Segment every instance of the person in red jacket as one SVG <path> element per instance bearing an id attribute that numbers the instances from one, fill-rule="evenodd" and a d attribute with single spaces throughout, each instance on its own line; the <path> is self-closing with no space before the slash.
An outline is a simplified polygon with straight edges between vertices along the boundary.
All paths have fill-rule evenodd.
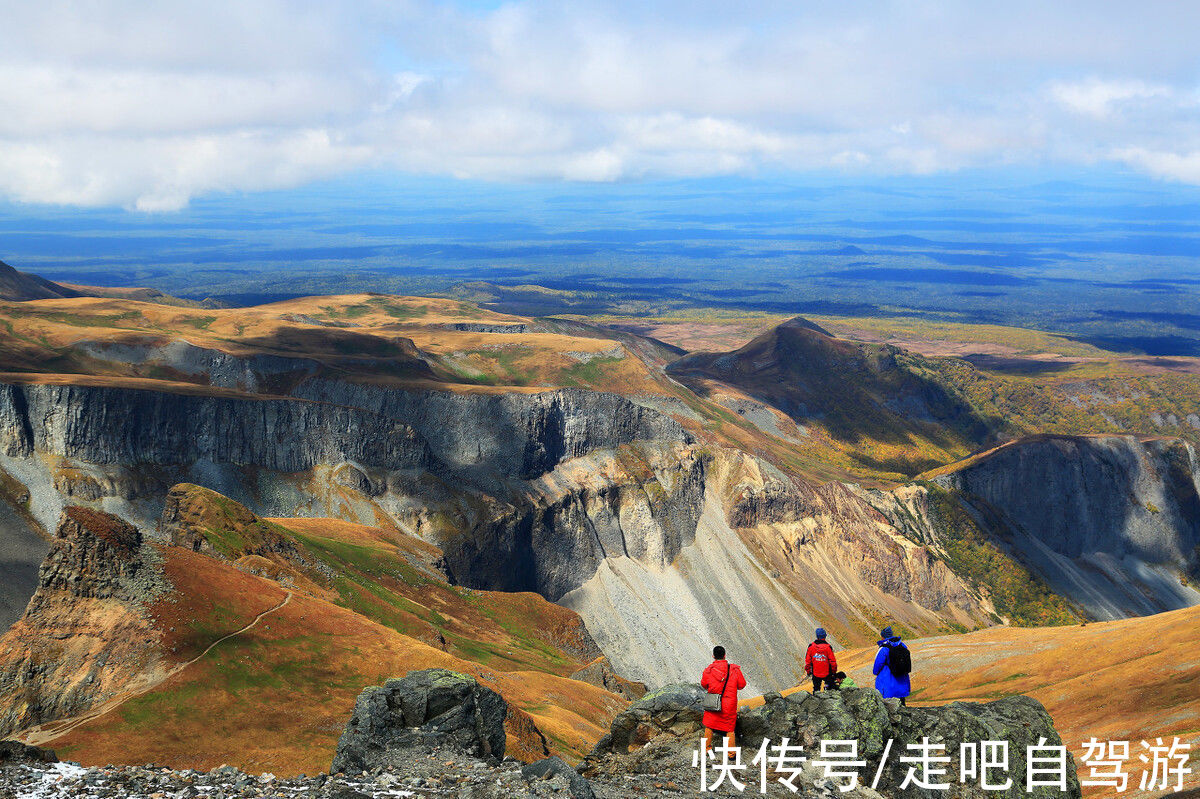
<path id="1" fill-rule="evenodd" d="M 831 645 L 827 642 L 825 628 L 816 628 L 816 640 L 809 645 L 806 655 L 805 666 L 805 673 L 813 678 L 813 694 L 821 690 L 823 684 L 828 688 L 833 688 L 833 677 L 837 672 L 837 662 Z"/>
<path id="2" fill-rule="evenodd" d="M 737 692 L 746 687 L 747 683 L 738 665 L 729 663 L 726 659 L 725 649 L 721 646 L 715 646 L 713 652 L 714 661 L 704 670 L 701 680 L 701 687 L 709 693 L 722 694 L 722 708 L 721 712 L 705 711 L 703 717 L 705 752 L 711 750 L 713 731 L 728 735 L 729 747 L 736 747 L 735 729 L 737 716 Z"/>

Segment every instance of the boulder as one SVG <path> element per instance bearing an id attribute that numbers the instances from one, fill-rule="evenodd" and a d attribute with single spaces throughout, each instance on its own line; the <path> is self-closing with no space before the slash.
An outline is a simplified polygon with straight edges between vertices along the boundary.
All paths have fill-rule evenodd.
<path id="1" fill-rule="evenodd" d="M 1037 700 L 1019 694 L 986 703 L 957 702 L 937 707 L 904 707 L 896 700 L 886 700 L 872 687 L 819 693 L 767 694 L 761 707 L 740 711 L 736 729 L 737 741 L 747 761 L 766 739 L 777 745 L 785 738 L 803 746 L 807 757 L 819 756 L 821 740 L 857 740 L 858 758 L 867 762 L 859 776 L 868 786 L 884 760 L 878 791 L 891 799 L 962 799 L 984 795 L 977 780 L 959 781 L 960 745 L 992 741 L 1007 741 L 1010 767 L 1005 773 L 992 772 L 993 778 L 1013 780 L 1010 790 L 986 792 L 991 797 L 1080 797 L 1081 790 L 1073 758 L 1067 753 L 1065 793 L 1054 787 L 1035 786 L 1034 791 L 1025 791 L 1027 746 L 1063 746 L 1049 714 Z M 611 729 L 579 767 L 588 776 L 625 773 L 659 773 L 688 764 L 701 734 L 701 687 L 681 683 L 647 695 L 614 719 Z M 913 785 L 901 788 L 910 766 L 898 758 L 914 756 L 908 745 L 919 745 L 925 739 L 944 748 L 946 775 L 937 779 L 950 785 L 947 790 L 920 789 Z"/>
<path id="2" fill-rule="evenodd" d="M 507 714 L 507 704 L 499 694 L 479 684 L 473 677 L 443 669 L 426 669 L 364 690 L 356 701 L 353 713 L 339 741 L 330 773 L 356 774 L 382 767 L 402 765 L 412 755 L 410 750 L 446 747 L 474 756 L 499 762 L 504 757 L 506 738 L 504 724 Z"/>
<path id="3" fill-rule="evenodd" d="M 563 777 L 567 781 L 572 799 L 595 799 L 595 794 L 589 781 L 558 757 L 550 757 L 525 766 L 521 770 L 522 775 L 528 780 L 550 779 L 557 775 Z"/>
<path id="4" fill-rule="evenodd" d="M 611 725 L 609 734 L 601 738 L 590 755 L 625 754 L 632 745 L 642 745 L 654 738 L 664 734 L 676 738 L 694 739 L 702 730 L 703 702 L 704 690 L 697 684 L 676 683 L 647 694 L 616 716 Z"/>
<path id="5" fill-rule="evenodd" d="M 54 751 L 24 744 L 20 742 L 11 740 L 0 740 L 0 765 L 8 763 L 55 763 L 60 762 Z"/>

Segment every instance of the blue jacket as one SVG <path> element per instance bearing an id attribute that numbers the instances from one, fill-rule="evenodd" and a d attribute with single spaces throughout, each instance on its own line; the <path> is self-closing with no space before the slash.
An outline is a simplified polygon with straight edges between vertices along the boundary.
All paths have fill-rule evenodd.
<path id="1" fill-rule="evenodd" d="M 893 675 L 887 664 L 889 649 L 895 647 L 901 647 L 908 648 L 902 642 L 899 636 L 895 636 L 878 642 L 880 648 L 874 661 L 873 672 L 875 676 L 875 688 L 886 698 L 910 696 L 911 688 L 909 674 L 899 678 Z"/>

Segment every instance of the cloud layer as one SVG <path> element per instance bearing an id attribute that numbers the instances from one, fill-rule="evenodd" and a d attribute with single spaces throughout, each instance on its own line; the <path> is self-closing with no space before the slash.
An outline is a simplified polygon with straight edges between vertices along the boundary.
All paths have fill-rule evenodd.
<path id="1" fill-rule="evenodd" d="M 441 5 L 422 0 L 327 2 L 73 2 L 0 0 L 0 196 L 24 202 L 124 206 L 152 211 L 176 209 L 202 193 L 288 187 L 354 170 L 378 169 L 492 179 L 594 181 L 818 170 L 876 174 L 921 174 L 979 166 L 1120 165 L 1162 178 L 1200 184 L 1200 61 L 1192 37 L 1200 27 L 1200 5 L 1182 3 L 983 3 L 885 2 L 868 4 L 766 3 L 736 13 L 728 3 L 565 3 L 522 0 L 487 9 Z"/>

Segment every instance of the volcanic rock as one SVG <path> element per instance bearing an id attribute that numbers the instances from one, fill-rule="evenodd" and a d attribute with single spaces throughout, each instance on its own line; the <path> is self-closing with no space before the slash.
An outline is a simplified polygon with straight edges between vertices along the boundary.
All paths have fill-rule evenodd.
<path id="1" fill-rule="evenodd" d="M 331 769 L 332 773 L 356 774 L 401 762 L 412 754 L 410 750 L 446 746 L 482 758 L 498 761 L 504 758 L 506 739 L 504 724 L 508 706 L 499 694 L 481 685 L 472 677 L 443 669 L 426 669 L 364 690 L 357 699 L 353 714 L 340 739 Z"/>
<path id="2" fill-rule="evenodd" d="M 977 780 L 960 781 L 960 745 L 1003 740 L 1009 748 L 1009 768 L 1003 778 L 1012 778 L 1012 788 L 988 795 L 1016 797 L 1080 797 L 1081 791 L 1073 758 L 1066 754 L 1066 793 L 1055 787 L 1034 786 L 1032 792 L 1025 791 L 1027 747 L 1062 747 L 1062 741 L 1048 713 L 1038 701 L 1026 696 L 1011 696 L 987 703 L 955 703 L 938 707 L 904 707 L 869 688 L 824 692 L 815 696 L 801 691 L 784 698 L 779 693 L 768 694 L 762 707 L 740 711 L 736 729 L 737 742 L 744 752 L 757 750 L 765 739 L 777 745 L 785 738 L 802 746 L 810 758 L 820 751 L 821 740 L 856 740 L 857 758 L 867 762 L 861 774 L 874 775 L 884 763 L 878 789 L 883 795 L 897 799 L 915 799 L 942 795 L 948 799 L 977 795 Z M 703 730 L 700 722 L 702 689 L 695 685 L 675 685 L 646 696 L 614 719 L 611 729 L 579 767 L 584 775 L 665 774 L 689 764 Z M 913 756 L 913 747 L 925 740 L 945 749 L 934 754 L 947 756 L 946 775 L 937 781 L 948 783 L 950 789 L 934 791 L 903 784 L 909 766 L 898 758 Z"/>

